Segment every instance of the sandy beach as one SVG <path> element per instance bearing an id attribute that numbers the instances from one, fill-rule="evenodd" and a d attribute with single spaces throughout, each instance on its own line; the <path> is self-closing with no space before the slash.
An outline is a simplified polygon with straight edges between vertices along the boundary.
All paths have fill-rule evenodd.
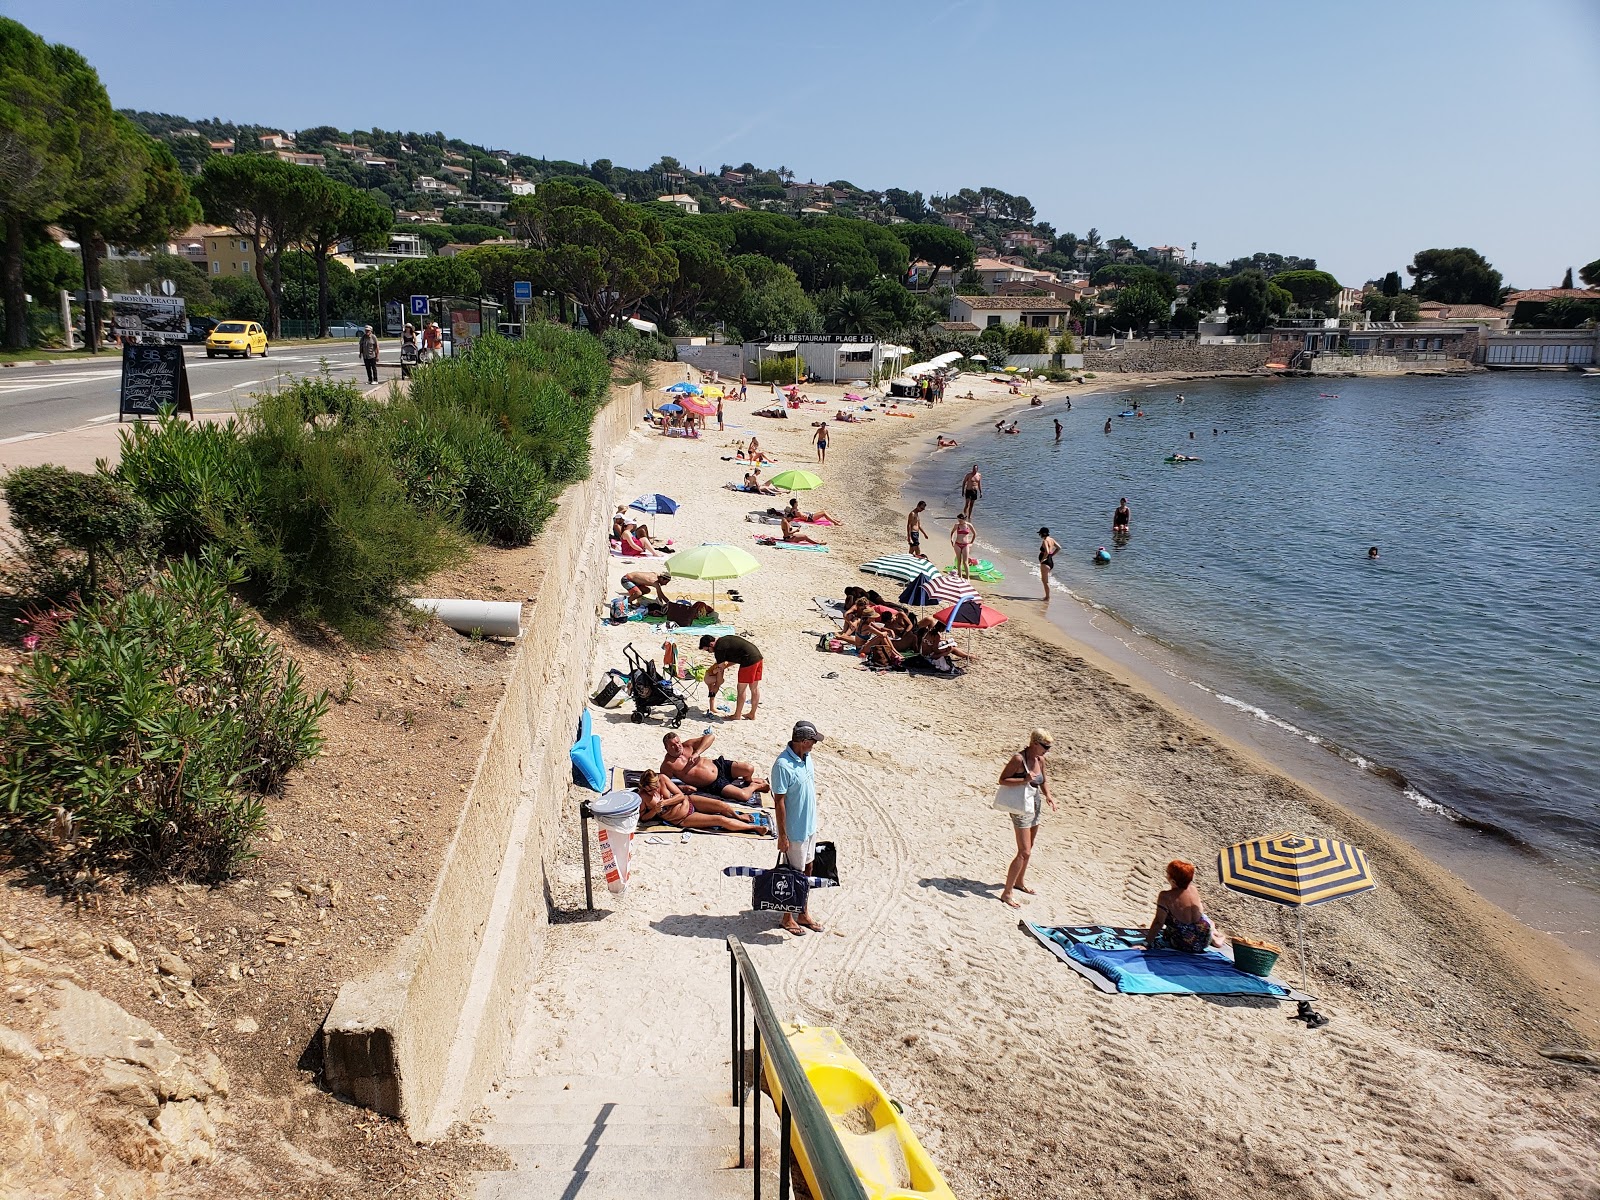
<path id="1" fill-rule="evenodd" d="M 811 602 L 854 584 L 898 589 L 857 570 L 868 557 L 904 551 L 900 466 L 944 429 L 1020 403 L 997 384 L 970 383 L 977 399 L 834 427 L 826 467 L 815 464 L 811 422 L 833 414 L 841 388 L 808 389 L 829 402 L 776 422 L 747 416 L 763 399 L 728 406 L 729 431 L 686 442 L 639 431 L 615 482 L 616 503 L 661 490 L 683 506 L 650 528 L 684 547 L 714 540 L 751 549 L 762 569 L 736 582 L 744 603 L 718 602 L 725 621 L 759 645 L 767 659 L 763 706 L 754 721 L 705 720 L 702 688 L 683 733 L 713 726 L 717 752 L 769 769 L 796 719 L 813 720 L 827 737 L 816 752 L 822 835 L 837 842 L 844 887 L 818 892 L 813 911 L 829 931 L 791 939 L 771 916 L 748 913 L 749 881 L 722 877 L 722 866 L 771 864 L 771 840 L 641 833 L 626 894 L 597 893 L 598 919 L 585 919 L 575 819 L 551 890 L 567 918 L 557 923 L 518 1038 L 511 1074 L 726 1077 L 726 935 L 744 938 L 782 1015 L 837 1028 L 897 1098 L 958 1196 L 1018 1199 L 1081 1195 L 1280 1196 L 1600 1196 L 1600 1076 L 1540 1056 L 1542 1048 L 1595 1046 L 1600 1036 L 1600 974 L 1591 961 L 1522 926 L 1410 847 L 1162 704 L 1126 673 L 1038 620 L 1039 603 L 997 598 L 1037 592 L 1036 578 L 978 587 L 1014 620 L 971 640 L 980 662 L 959 680 L 867 673 L 856 658 L 817 650 L 831 623 Z M 1044 924 L 1147 924 L 1167 859 L 1194 860 L 1209 910 L 1222 929 L 1293 946 L 1293 917 L 1214 883 L 1218 847 L 1282 829 L 1341 837 L 1366 849 L 1379 890 L 1309 913 L 1307 989 L 1332 1021 L 1316 1031 L 1287 1019 L 1294 1006 L 1247 998 L 1131 997 L 1097 992 L 1018 928 L 1018 917 Z M 745 468 L 723 459 L 753 431 L 779 464 L 817 471 L 826 484 L 800 501 L 845 523 L 816 530 L 828 553 L 760 548 L 748 512 L 783 502 L 724 490 Z M 1055 734 L 1049 772 L 1060 811 L 1045 814 L 1020 915 L 997 900 L 1014 844 L 1009 821 L 988 806 L 999 769 L 1036 725 Z M 612 766 L 656 767 L 664 722 L 631 723 L 631 706 L 594 715 Z M 663 638 L 655 627 L 633 623 L 605 629 L 591 674 L 596 684 L 629 642 L 659 663 Z M 948 521 L 925 520 L 931 557 L 949 562 Z M 711 587 L 682 580 L 670 593 L 711 599 Z M 691 664 L 709 661 L 680 633 L 679 650 Z M 948 516 L 953 497 L 930 497 L 930 516 Z M 1136 387 L 1141 378 L 1121 375 L 1100 387 Z M 1299 982 L 1287 953 L 1278 978 Z"/>

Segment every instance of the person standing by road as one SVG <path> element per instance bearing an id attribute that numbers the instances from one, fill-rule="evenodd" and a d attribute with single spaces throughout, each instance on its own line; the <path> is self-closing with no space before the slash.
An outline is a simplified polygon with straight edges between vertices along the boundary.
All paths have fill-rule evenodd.
<path id="1" fill-rule="evenodd" d="M 359 341 L 358 350 L 364 366 L 368 384 L 375 384 L 378 380 L 379 343 L 371 326 L 367 325 Z"/>
<path id="2" fill-rule="evenodd" d="M 1013 755 L 1000 775 L 999 782 L 1001 786 L 1025 786 L 1029 792 L 1029 806 L 1021 813 L 1011 813 L 1017 852 L 1008 867 L 1006 881 L 1000 897 L 1003 904 L 1018 909 L 1020 904 L 1013 896 L 1015 890 L 1031 895 L 1036 892 L 1025 884 L 1025 874 L 1036 839 L 1043 803 L 1049 803 L 1051 810 L 1056 810 L 1044 769 L 1044 758 L 1053 745 L 1053 736 L 1045 730 L 1035 729 L 1030 734 L 1028 745 L 1021 751 Z"/>
<path id="3" fill-rule="evenodd" d="M 811 875 L 814 864 L 818 827 L 813 749 L 823 741 L 823 736 L 811 722 L 803 720 L 794 725 L 789 743 L 775 760 L 771 776 L 771 787 L 774 805 L 774 823 L 778 838 L 778 849 L 790 867 L 806 875 Z M 798 936 L 806 931 L 825 932 L 825 928 L 811 917 L 808 908 L 799 914 L 784 913 L 780 924 L 785 931 Z"/>
<path id="4" fill-rule="evenodd" d="M 425 352 L 427 361 L 432 361 L 438 358 L 442 352 L 443 339 L 442 332 L 438 323 L 434 321 L 429 323 L 423 335 L 423 348 Z"/>
<path id="5" fill-rule="evenodd" d="M 735 706 L 730 719 L 755 719 L 761 699 L 760 685 L 763 674 L 763 653 L 749 640 L 734 634 L 730 634 L 715 638 L 708 634 L 701 637 L 698 648 L 712 652 L 714 664 L 708 671 L 705 680 L 713 706 L 728 665 L 738 666 Z M 750 702 L 749 713 L 743 712 L 747 694 Z"/>
<path id="6" fill-rule="evenodd" d="M 964 500 L 962 515 L 965 519 L 970 520 L 975 504 L 982 494 L 982 480 L 978 465 L 974 463 L 961 482 L 961 489 Z"/>
<path id="7" fill-rule="evenodd" d="M 921 522 L 921 514 L 926 510 L 927 502 L 919 500 L 912 511 L 908 514 L 906 524 L 908 547 L 908 551 L 912 556 L 920 558 L 924 557 L 921 548 L 921 540 L 925 532 Z"/>

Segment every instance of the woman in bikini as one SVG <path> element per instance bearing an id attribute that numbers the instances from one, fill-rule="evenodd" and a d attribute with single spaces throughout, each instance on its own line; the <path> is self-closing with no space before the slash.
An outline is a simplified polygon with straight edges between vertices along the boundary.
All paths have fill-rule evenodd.
<path id="1" fill-rule="evenodd" d="M 1221 946 L 1221 937 L 1204 912 L 1199 894 L 1194 885 L 1195 865 L 1184 860 L 1173 860 L 1166 866 L 1166 874 L 1171 887 L 1158 893 L 1154 919 L 1146 934 L 1147 947 L 1155 949 L 1167 949 L 1191 953 L 1202 953 L 1213 945 Z"/>
<path id="2" fill-rule="evenodd" d="M 1054 564 L 1054 558 L 1061 548 L 1058 542 L 1051 536 L 1047 527 L 1041 527 L 1039 531 L 1040 543 L 1038 554 L 1039 569 L 1043 588 L 1043 599 L 1048 603 L 1051 597 L 1049 580 Z"/>
<path id="3" fill-rule="evenodd" d="M 760 833 L 767 831 L 767 826 L 742 819 L 734 808 L 725 801 L 702 795 L 692 795 L 685 791 L 674 781 L 652 770 L 645 770 L 636 789 L 641 797 L 640 820 L 659 819 L 683 829 L 719 829 L 733 832 Z"/>
<path id="4" fill-rule="evenodd" d="M 782 540 L 791 544 L 804 545 L 825 546 L 826 543 L 815 539 L 795 525 L 791 513 L 785 512 L 780 518 Z"/>
<path id="5" fill-rule="evenodd" d="M 1056 809 L 1044 769 L 1044 758 L 1053 745 L 1053 736 L 1045 730 L 1035 729 L 1030 734 L 1028 745 L 1009 760 L 999 779 L 1000 785 L 1026 785 L 1036 792 L 1030 811 L 1011 814 L 1017 851 L 1008 868 L 1006 882 L 1000 897 L 1001 902 L 1013 908 L 1021 907 L 1012 893 L 1019 891 L 1032 895 L 1037 893 L 1025 884 L 1025 874 L 1036 839 L 1042 808 L 1041 799 L 1049 804 L 1053 813 Z"/>
<path id="6" fill-rule="evenodd" d="M 955 565 L 958 575 L 965 579 L 971 579 L 970 570 L 969 551 L 976 538 L 975 528 L 964 514 L 956 518 L 950 537 L 955 555 Z"/>

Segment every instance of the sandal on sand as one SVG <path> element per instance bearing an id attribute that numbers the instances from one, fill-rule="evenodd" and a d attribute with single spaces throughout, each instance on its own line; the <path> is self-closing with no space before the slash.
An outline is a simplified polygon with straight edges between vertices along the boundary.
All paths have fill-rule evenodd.
<path id="1" fill-rule="evenodd" d="M 813 932 L 822 933 L 826 931 L 824 926 L 812 919 L 806 918 L 798 921 L 798 924 L 802 927 Z"/>

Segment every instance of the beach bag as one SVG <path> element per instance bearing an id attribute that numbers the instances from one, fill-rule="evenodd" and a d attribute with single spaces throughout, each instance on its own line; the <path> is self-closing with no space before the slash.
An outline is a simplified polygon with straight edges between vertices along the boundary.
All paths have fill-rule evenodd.
<path id="1" fill-rule="evenodd" d="M 1038 790 L 1029 784 L 1002 784 L 997 787 L 991 806 L 997 810 L 1019 815 L 1028 815 L 1036 811 L 1038 804 Z"/>
<path id="2" fill-rule="evenodd" d="M 806 876 L 790 867 L 780 851 L 775 868 L 752 878 L 752 908 L 758 911 L 774 911 L 798 914 L 806 911 L 809 886 Z"/>
<path id="3" fill-rule="evenodd" d="M 680 626 L 690 626 L 697 620 L 707 616 L 716 617 L 715 612 L 703 601 L 686 602 L 682 601 L 669 601 L 666 607 L 666 617 L 669 623 Z"/>
<path id="4" fill-rule="evenodd" d="M 811 874 L 811 878 L 826 879 L 837 885 L 840 881 L 838 872 L 836 846 L 832 841 L 818 841 L 815 848 Z"/>

